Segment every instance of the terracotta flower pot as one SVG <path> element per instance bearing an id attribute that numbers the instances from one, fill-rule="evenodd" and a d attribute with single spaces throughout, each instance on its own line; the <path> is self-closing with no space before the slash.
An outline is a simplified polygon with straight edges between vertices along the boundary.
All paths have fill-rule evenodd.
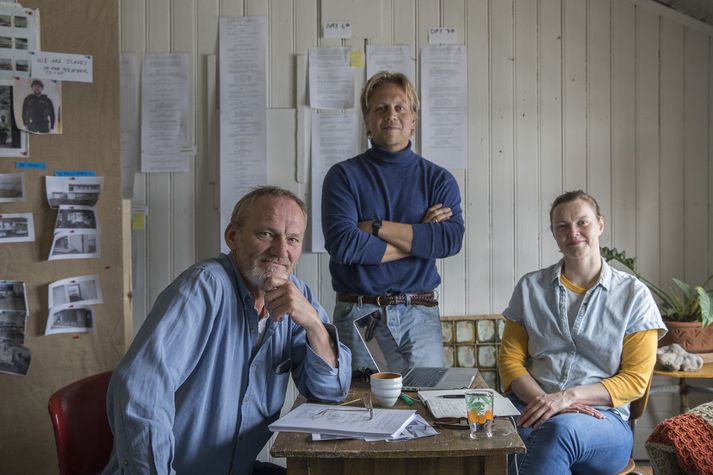
<path id="1" fill-rule="evenodd" d="M 705 328 L 702 328 L 700 322 L 685 322 L 663 321 L 668 329 L 668 333 L 659 341 L 659 347 L 667 346 L 673 343 L 677 343 L 683 347 L 686 351 L 693 353 L 702 353 L 713 352 L 713 324 Z"/>

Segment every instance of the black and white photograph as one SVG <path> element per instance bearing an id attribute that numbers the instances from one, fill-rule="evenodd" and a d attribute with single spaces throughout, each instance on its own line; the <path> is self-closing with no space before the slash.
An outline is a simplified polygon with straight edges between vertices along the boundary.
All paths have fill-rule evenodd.
<path id="1" fill-rule="evenodd" d="M 99 257 L 98 238 L 98 233 L 94 230 L 72 230 L 70 231 L 62 231 L 55 233 L 52 246 L 48 260 L 71 259 L 82 259 Z"/>
<path id="2" fill-rule="evenodd" d="M 28 373 L 31 361 L 31 353 L 29 349 L 18 343 L 12 340 L 0 338 L 0 373 L 4 373 L 14 375 L 24 376 Z"/>
<path id="3" fill-rule="evenodd" d="M 32 213 L 17 213 L 15 214 L 0 214 L 0 244 L 4 243 L 19 242 L 31 242 L 35 240 L 34 225 Z"/>
<path id="4" fill-rule="evenodd" d="M 94 304 L 103 303 L 102 295 L 99 283 L 98 275 L 88 275 L 75 277 L 54 282 L 50 284 L 48 293 L 49 299 L 48 305 L 50 309 L 69 304 L 89 305 Z"/>
<path id="5" fill-rule="evenodd" d="M 0 309 L 0 339 L 3 338 L 11 340 L 24 345 L 26 326 L 26 320 L 27 313 L 23 311 L 9 310 Z"/>
<path id="6" fill-rule="evenodd" d="M 91 307 L 60 307 L 56 309 L 50 309 L 50 313 L 45 331 L 45 335 L 64 333 L 85 333 L 94 330 L 94 322 L 93 311 Z"/>
<path id="7" fill-rule="evenodd" d="M 0 173 L 0 203 L 7 202 L 19 202 L 25 200 L 24 187 L 24 173 Z"/>
<path id="8" fill-rule="evenodd" d="M 0 280 L 0 310 L 10 310 L 27 312 L 27 302 L 24 282 L 11 280 Z"/>
<path id="9" fill-rule="evenodd" d="M 67 230 L 97 230 L 97 220 L 95 208 L 86 206 L 68 206 L 60 205 L 55 226 L 55 232 Z"/>
<path id="10" fill-rule="evenodd" d="M 13 110 L 13 81 L 0 80 L 0 156 L 17 157 L 26 157 L 28 154 L 28 145 L 27 134 L 20 131 L 16 125 Z"/>
<path id="11" fill-rule="evenodd" d="M 46 191 L 48 202 L 51 208 L 58 208 L 62 205 L 82 206 L 86 206 L 90 207 L 95 205 L 99 198 L 103 182 L 103 177 L 62 177 L 46 176 Z"/>
<path id="12" fill-rule="evenodd" d="M 15 120 L 18 128 L 23 131 L 35 134 L 62 134 L 61 101 L 61 82 L 52 80 L 27 77 L 16 77 L 14 84 L 14 99 L 13 103 Z"/>
<path id="13" fill-rule="evenodd" d="M 0 42 L 0 80 L 14 81 L 17 76 L 27 78 L 29 74 L 29 63 L 32 51 L 39 49 L 39 16 L 36 11 L 22 8 L 18 3 L 0 2 L 0 33 L 3 38 Z"/>

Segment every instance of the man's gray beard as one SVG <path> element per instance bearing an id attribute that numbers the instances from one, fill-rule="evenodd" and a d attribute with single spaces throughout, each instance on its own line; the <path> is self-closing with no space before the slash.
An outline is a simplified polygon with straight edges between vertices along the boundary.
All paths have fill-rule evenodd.
<path id="1" fill-rule="evenodd" d="M 267 262 L 267 269 L 260 268 L 260 261 L 256 261 L 248 271 L 245 276 L 245 277 L 254 287 L 259 288 L 263 287 L 268 277 L 275 274 L 270 273 L 269 270 L 270 266 L 279 266 L 280 270 L 279 277 L 288 278 L 292 270 L 290 266 L 287 270 L 287 275 L 283 274 L 282 270 L 284 266 L 277 264 Z"/>

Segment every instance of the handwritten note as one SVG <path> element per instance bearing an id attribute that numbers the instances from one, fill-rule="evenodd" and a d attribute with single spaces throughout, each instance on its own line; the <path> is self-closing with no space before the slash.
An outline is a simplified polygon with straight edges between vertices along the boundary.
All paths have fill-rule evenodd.
<path id="1" fill-rule="evenodd" d="M 351 22 L 347 21 L 339 21 L 337 22 L 325 22 L 323 26 L 323 32 L 324 38 L 343 38 L 347 39 L 352 37 L 352 27 Z"/>
<path id="2" fill-rule="evenodd" d="M 40 78 L 57 80 L 62 81 L 71 81 L 93 83 L 93 57 L 90 55 L 85 55 L 58 53 L 39 51 L 31 53 L 31 69 L 33 78 Z"/>
<path id="3" fill-rule="evenodd" d="M 428 36 L 428 40 L 429 44 L 456 44 L 457 40 L 456 29 L 451 27 L 433 27 L 429 29 Z"/>

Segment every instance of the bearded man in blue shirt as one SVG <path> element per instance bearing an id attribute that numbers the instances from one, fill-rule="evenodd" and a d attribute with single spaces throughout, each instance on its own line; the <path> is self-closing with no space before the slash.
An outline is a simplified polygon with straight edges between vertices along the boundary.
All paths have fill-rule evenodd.
<path id="1" fill-rule="evenodd" d="M 268 471 L 254 460 L 271 435 L 268 425 L 280 416 L 290 373 L 300 393 L 313 400 L 338 401 L 345 398 L 349 390 L 351 354 L 339 341 L 334 327 L 307 285 L 292 275 L 300 253 L 307 219 L 304 203 L 291 192 L 275 187 L 264 187 L 251 191 L 237 203 L 224 236 L 231 253 L 193 265 L 161 293 L 127 353 L 113 373 L 107 398 L 108 417 L 114 434 L 113 454 L 103 474 L 220 474 L 243 475 L 281 472 Z"/>

